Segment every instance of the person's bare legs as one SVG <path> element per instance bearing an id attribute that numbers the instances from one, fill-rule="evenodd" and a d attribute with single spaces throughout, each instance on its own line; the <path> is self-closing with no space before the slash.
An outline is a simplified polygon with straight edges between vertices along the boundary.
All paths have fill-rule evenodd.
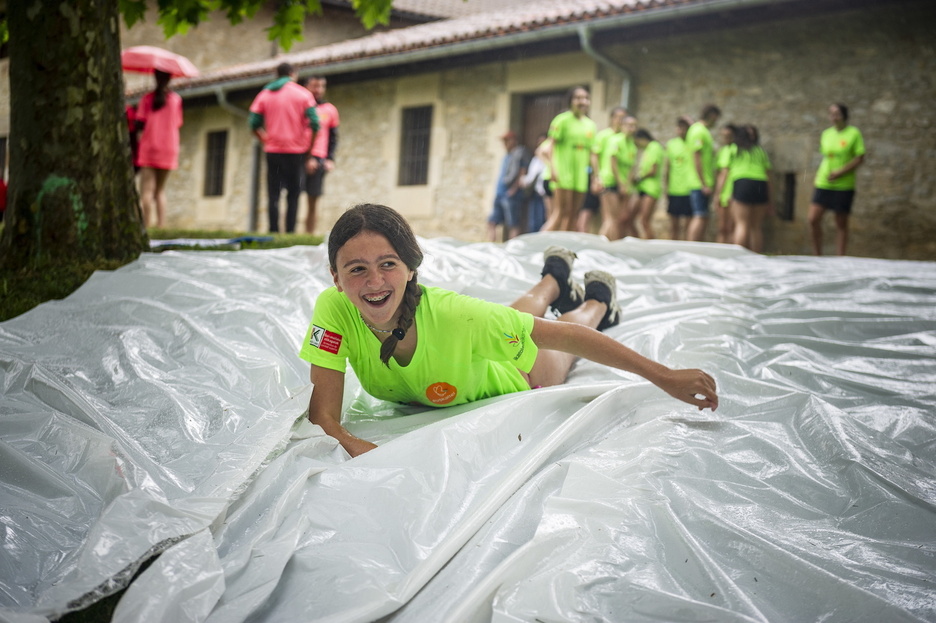
<path id="1" fill-rule="evenodd" d="M 708 217 L 698 216 L 692 216 L 688 226 L 687 238 L 691 241 L 702 241 L 704 240 L 708 222 Z"/>
<path id="2" fill-rule="evenodd" d="M 317 206 L 318 196 L 307 195 L 307 201 L 308 211 L 305 224 L 306 233 L 313 234 L 317 224 Z"/>
<path id="3" fill-rule="evenodd" d="M 732 199 L 730 204 L 730 208 L 734 222 L 734 227 L 732 239 L 735 244 L 751 249 L 750 238 L 751 215 L 753 208 L 751 205 Z"/>
<path id="4" fill-rule="evenodd" d="M 811 238 L 814 254 L 818 256 L 822 255 L 823 238 L 822 223 L 822 217 L 825 209 L 820 205 L 814 203 L 810 205 L 808 216 L 808 221 L 811 233 Z"/>
<path id="5" fill-rule="evenodd" d="M 572 190 L 559 188 L 554 190 L 554 200 L 553 205 L 556 215 L 555 222 L 551 216 L 549 221 L 544 229 L 548 228 L 553 231 L 575 231 L 578 210 L 581 206 L 585 194 Z"/>
<path id="6" fill-rule="evenodd" d="M 750 218 L 750 224 L 749 237 L 751 250 L 757 253 L 762 253 L 764 237 L 763 228 L 763 222 L 768 208 L 768 204 L 758 204 L 752 206 Z"/>
<path id="7" fill-rule="evenodd" d="M 165 218 L 167 203 L 165 189 L 166 183 L 168 179 L 170 171 L 162 169 L 154 169 L 156 176 L 155 201 L 157 221 L 156 228 L 165 228 Z"/>
<path id="8" fill-rule="evenodd" d="M 620 207 L 619 196 L 616 191 L 605 190 L 599 197 L 602 219 L 601 226 L 599 230 L 599 234 L 604 236 L 610 240 L 616 240 L 620 238 L 618 231 L 617 225 Z"/>
<path id="9" fill-rule="evenodd" d="M 655 233 L 652 224 L 652 218 L 657 200 L 649 195 L 640 197 L 639 218 L 644 239 L 655 239 Z"/>
<path id="10" fill-rule="evenodd" d="M 564 383 L 576 359 L 573 355 L 560 351 L 541 349 L 538 354 L 536 361 L 529 375 L 530 387 L 544 387 L 558 385 Z M 557 280 L 551 275 L 547 274 L 536 284 L 511 305 L 514 309 L 542 318 L 549 306 L 559 295 L 560 290 Z M 560 316 L 557 321 L 573 322 L 594 328 L 598 326 L 608 309 L 606 304 L 593 299 L 585 300 L 579 307 Z"/>
<path id="11" fill-rule="evenodd" d="M 145 227 L 149 227 L 151 219 L 151 215 L 156 209 L 155 203 L 156 173 L 154 169 L 147 167 L 142 167 L 140 173 L 140 196 L 143 220 Z"/>
<path id="12" fill-rule="evenodd" d="M 620 237 L 628 236 L 639 237 L 635 222 L 638 209 L 638 205 L 637 201 L 640 197 L 633 197 L 627 194 L 622 193 L 620 196 L 620 217 L 618 223 L 618 228 Z"/>
<path id="13" fill-rule="evenodd" d="M 849 215 L 846 213 L 835 212 L 835 222 L 837 230 L 836 235 L 836 240 L 837 254 L 841 256 L 845 256 L 848 239 L 848 225 Z"/>

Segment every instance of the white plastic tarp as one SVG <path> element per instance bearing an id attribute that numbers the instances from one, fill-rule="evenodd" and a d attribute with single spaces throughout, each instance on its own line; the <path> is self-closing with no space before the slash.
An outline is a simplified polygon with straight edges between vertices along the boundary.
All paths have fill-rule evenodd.
<path id="1" fill-rule="evenodd" d="M 304 418 L 309 396 L 308 366 L 296 356 L 316 295 L 331 284 L 323 248 L 150 254 L 114 273 L 98 273 L 74 295 L 0 324 L 0 621 L 43 621 L 124 587 L 144 559 L 163 553 L 124 593 L 114 621 L 619 621 L 936 620 L 936 358 L 936 264 L 852 258 L 762 257 L 731 246 L 626 240 L 612 243 L 586 234 L 537 234 L 499 245 L 421 239 L 426 255 L 420 280 L 505 304 L 536 281 L 545 247 L 556 242 L 577 250 L 576 276 L 597 267 L 615 274 L 624 317 L 608 335 L 672 367 L 703 367 L 718 380 L 721 406 L 714 414 L 678 402 L 638 377 L 580 360 L 566 384 L 436 411 L 391 405 L 367 397 L 349 372 L 345 401 L 350 429 L 381 447 L 353 460 Z"/>

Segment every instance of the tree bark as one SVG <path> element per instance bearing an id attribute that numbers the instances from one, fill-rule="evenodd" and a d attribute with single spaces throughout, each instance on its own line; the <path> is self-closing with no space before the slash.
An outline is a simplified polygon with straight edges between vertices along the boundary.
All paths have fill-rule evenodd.
<path id="1" fill-rule="evenodd" d="M 117 0 L 32 0 L 8 2 L 11 108 L 9 200 L 0 251 L 0 264 L 7 271 L 85 260 L 132 261 L 149 245 L 141 216 L 130 154 L 121 68 Z"/>

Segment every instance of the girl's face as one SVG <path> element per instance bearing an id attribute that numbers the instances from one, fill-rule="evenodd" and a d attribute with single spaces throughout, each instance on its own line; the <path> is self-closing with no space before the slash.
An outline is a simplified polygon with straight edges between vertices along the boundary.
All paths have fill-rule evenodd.
<path id="1" fill-rule="evenodd" d="M 632 117 L 626 117 L 623 121 L 622 126 L 622 130 L 626 135 L 632 136 L 636 132 L 637 128 L 637 122 L 636 118 Z"/>
<path id="2" fill-rule="evenodd" d="M 408 269 L 386 237 L 375 232 L 363 231 L 344 243 L 336 255 L 336 266 L 332 271 L 333 280 L 338 290 L 345 293 L 368 324 L 379 329 L 390 330 L 396 327 L 398 312 L 408 281 L 414 277 L 415 272 Z"/>
<path id="3" fill-rule="evenodd" d="M 570 109 L 578 116 L 586 115 L 588 113 L 590 106 L 590 95 L 585 89 L 576 89 L 574 92 L 571 100 Z"/>
<path id="4" fill-rule="evenodd" d="M 611 117 L 611 126 L 614 130 L 619 131 L 626 116 L 625 111 L 620 110 L 616 110 Z"/>
<path id="5" fill-rule="evenodd" d="M 720 133 L 720 140 L 723 145 L 728 145 L 734 142 L 735 139 L 733 131 L 727 127 L 723 127 Z"/>
<path id="6" fill-rule="evenodd" d="M 828 110 L 830 120 L 834 125 L 838 126 L 844 124 L 844 116 L 839 108 L 835 105 L 831 105 Z"/>

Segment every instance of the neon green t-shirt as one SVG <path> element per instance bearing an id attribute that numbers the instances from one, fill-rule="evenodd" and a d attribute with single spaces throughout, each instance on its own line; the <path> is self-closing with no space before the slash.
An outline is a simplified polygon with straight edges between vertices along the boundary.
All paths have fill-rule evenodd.
<path id="1" fill-rule="evenodd" d="M 539 351 L 530 336 L 534 320 L 533 316 L 506 306 L 477 299 L 439 288 L 420 286 L 424 292 L 414 317 L 419 339 L 411 362 L 403 368 L 391 357 L 389 368 L 379 360 L 381 342 L 364 324 L 357 310 L 346 295 L 331 287 L 319 296 L 299 354 L 301 358 L 315 365 L 344 373 L 349 362 L 365 391 L 379 399 L 408 404 L 415 403 L 431 406 L 455 405 L 528 389 L 529 385 L 519 371 L 530 372 Z"/>
<path id="2" fill-rule="evenodd" d="M 583 193 L 588 191 L 588 177 L 591 151 L 597 131 L 595 123 L 587 116 L 577 117 L 570 111 L 566 111 L 556 116 L 551 122 L 548 135 L 553 139 L 553 159 L 556 169 L 553 173 L 554 182 L 558 178 L 557 188 L 572 190 Z"/>
<path id="3" fill-rule="evenodd" d="M 712 187 L 714 183 L 715 160 L 714 155 L 714 142 L 709 128 L 703 122 L 699 121 L 692 124 L 687 133 L 686 140 L 690 155 L 700 151 L 704 180 L 700 180 L 692 156 L 690 159 L 693 184 L 691 190 L 700 189 L 704 186 Z"/>
<path id="4" fill-rule="evenodd" d="M 821 135 L 820 148 L 823 158 L 815 178 L 815 186 L 822 189 L 835 190 L 854 190 L 856 174 L 854 170 L 835 180 L 829 181 L 828 176 L 830 172 L 840 169 L 857 157 L 865 154 L 865 148 L 861 132 L 856 127 L 848 125 L 840 133 L 834 126 L 826 129 Z"/>
<path id="5" fill-rule="evenodd" d="M 605 128 L 597 133 L 593 145 L 593 152 L 598 155 L 599 173 L 601 183 L 605 187 L 617 186 L 617 184 L 612 165 L 612 160 L 618 149 L 618 143 L 626 137 L 623 134 L 610 128 Z"/>
<path id="6" fill-rule="evenodd" d="M 659 198 L 662 192 L 662 179 L 665 157 L 664 147 L 657 141 L 650 141 L 644 150 L 640 162 L 638 172 L 639 177 L 643 178 L 637 186 L 637 190 L 645 193 L 655 199 Z M 651 177 L 646 177 L 653 168 L 656 164 L 656 171 Z"/>
<path id="7" fill-rule="evenodd" d="M 666 153 L 669 165 L 668 174 L 668 186 L 667 193 L 672 196 L 689 196 L 695 177 L 690 170 L 692 163 L 691 155 L 685 142 L 682 138 L 676 137 L 667 142 Z"/>
<path id="8" fill-rule="evenodd" d="M 744 179 L 767 181 L 768 177 L 768 172 L 771 168 L 771 164 L 769 158 L 764 150 L 760 146 L 756 146 L 749 150 L 738 150 L 731 161 L 729 171 L 729 179 L 733 180 Z"/>
<path id="9" fill-rule="evenodd" d="M 724 169 L 728 169 L 728 173 L 719 198 L 721 206 L 725 206 L 729 204 L 732 194 L 734 181 L 736 178 L 732 176 L 731 165 L 734 157 L 737 151 L 737 145 L 733 143 L 721 147 L 717 152 L 716 161 L 716 170 L 719 172 Z"/>

